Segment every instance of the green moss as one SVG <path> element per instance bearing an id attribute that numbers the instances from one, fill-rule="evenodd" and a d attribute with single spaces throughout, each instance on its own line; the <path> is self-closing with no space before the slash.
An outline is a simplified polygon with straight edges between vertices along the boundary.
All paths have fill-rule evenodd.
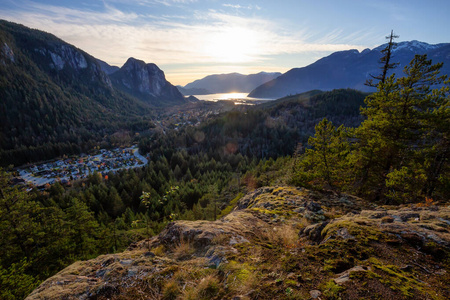
<path id="1" fill-rule="evenodd" d="M 376 278 L 380 282 L 387 286 L 394 291 L 399 291 L 403 296 L 411 298 L 417 297 L 420 294 L 425 294 L 430 297 L 434 299 L 438 299 L 435 292 L 429 291 L 424 283 L 420 282 L 415 278 L 413 274 L 405 272 L 399 269 L 399 267 L 394 265 L 384 264 L 376 258 L 369 258 L 369 262 L 375 271 L 368 271 L 368 276 L 371 278 Z"/>
<path id="2" fill-rule="evenodd" d="M 323 287 L 323 295 L 327 297 L 327 299 L 340 299 L 340 293 L 345 290 L 345 288 L 339 285 L 337 285 L 332 279 L 325 283 L 325 284 Z"/>
<path id="3" fill-rule="evenodd" d="M 291 286 L 297 286 L 298 282 L 294 280 L 286 280 L 285 283 L 286 285 Z"/>
<path id="4" fill-rule="evenodd" d="M 228 206 L 224 209 L 221 212 L 218 216 L 218 218 L 220 218 L 230 213 L 236 206 L 236 205 L 238 202 L 244 195 L 243 193 L 239 193 L 235 198 L 230 201 Z"/>
<path id="5" fill-rule="evenodd" d="M 233 275 L 238 281 L 243 282 L 247 281 L 249 277 L 253 272 L 255 268 L 247 263 L 238 263 L 234 261 L 233 261 L 228 264 L 227 269 L 231 270 Z"/>
<path id="6" fill-rule="evenodd" d="M 354 265 L 354 258 L 350 256 L 348 257 L 339 258 L 333 259 L 328 259 L 324 261 L 324 265 L 323 270 L 326 271 L 330 271 L 334 273 L 340 273 L 353 267 Z"/>
<path id="7" fill-rule="evenodd" d="M 340 221 L 328 224 L 322 231 L 322 236 L 326 236 L 337 235 L 337 231 L 342 228 L 346 228 L 349 234 L 353 236 L 360 242 L 367 244 L 373 241 L 384 241 L 386 238 L 384 234 L 378 230 L 377 230 L 375 226 L 364 226 L 353 221 L 347 220 Z"/>
<path id="8" fill-rule="evenodd" d="M 255 211 L 259 213 L 266 214 L 282 216 L 290 216 L 294 214 L 294 212 L 287 210 L 278 210 L 280 209 L 274 210 L 270 210 L 262 208 L 256 208 L 254 207 L 249 210 L 254 211 Z"/>

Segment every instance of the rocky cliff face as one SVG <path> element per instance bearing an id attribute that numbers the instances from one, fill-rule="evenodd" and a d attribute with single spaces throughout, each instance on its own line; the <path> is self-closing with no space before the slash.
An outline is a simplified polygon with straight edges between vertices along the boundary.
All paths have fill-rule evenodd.
<path id="1" fill-rule="evenodd" d="M 1 56 L 0 62 L 4 65 L 6 65 L 6 62 L 9 61 L 13 63 L 15 62 L 15 58 L 14 53 L 6 42 L 3 43 L 2 51 L 0 52 Z"/>
<path id="2" fill-rule="evenodd" d="M 105 62 L 99 59 L 97 59 L 97 63 L 98 62 L 100 66 L 103 71 L 104 72 L 108 75 L 110 75 L 119 70 L 120 68 L 116 66 L 112 66 Z"/>
<path id="3" fill-rule="evenodd" d="M 111 82 L 108 76 L 104 73 L 97 60 L 80 50 L 70 45 L 63 43 L 54 43 L 47 45 L 34 48 L 35 56 L 42 56 L 34 58 L 37 61 L 47 63 L 49 68 L 57 73 L 64 73 L 68 80 L 80 80 L 89 82 L 96 85 L 103 84 L 110 88 L 113 88 Z"/>
<path id="4" fill-rule="evenodd" d="M 169 224 L 163 232 L 150 240 L 133 244 L 123 253 L 104 255 L 92 260 L 75 263 L 41 284 L 27 299 L 258 299 L 408 299 L 448 299 L 450 295 L 448 283 L 450 279 L 450 207 L 432 205 L 396 207 L 379 207 L 352 196 L 316 192 L 289 187 L 269 187 L 256 190 L 242 198 L 231 213 L 216 221 L 177 221 Z"/>
<path id="5" fill-rule="evenodd" d="M 75 86 L 80 83 L 83 84 L 88 84 L 93 87 L 108 90 L 112 88 L 111 82 L 108 76 L 102 71 L 100 66 L 96 59 L 90 55 L 74 46 L 67 43 L 50 34 L 36 30 L 30 29 L 24 26 L 4 21 L 0 21 L 0 29 L 2 32 L 2 54 L 10 61 L 14 63 L 16 61 L 14 53 L 18 51 L 22 54 L 22 59 L 19 61 L 17 66 L 22 67 L 25 65 L 34 64 L 38 67 L 40 71 L 45 72 L 52 80 L 61 85 Z"/>
<path id="6" fill-rule="evenodd" d="M 183 95 L 179 92 L 177 88 L 168 82 L 165 78 L 164 72 L 155 65 L 151 63 L 147 64 L 143 61 L 132 58 L 129 58 L 122 68 L 110 75 L 115 87 L 135 96 L 143 100 L 159 106 L 167 104 L 181 104 L 185 102 Z"/>

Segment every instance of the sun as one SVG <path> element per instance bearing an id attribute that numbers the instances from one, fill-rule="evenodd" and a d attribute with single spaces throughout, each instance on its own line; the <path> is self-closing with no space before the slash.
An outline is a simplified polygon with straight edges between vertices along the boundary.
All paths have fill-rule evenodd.
<path id="1" fill-rule="evenodd" d="M 214 34 L 206 48 L 207 55 L 213 57 L 217 62 L 240 63 L 252 61 L 258 55 L 257 46 L 257 37 L 254 31 L 243 28 L 233 27 L 225 28 Z"/>

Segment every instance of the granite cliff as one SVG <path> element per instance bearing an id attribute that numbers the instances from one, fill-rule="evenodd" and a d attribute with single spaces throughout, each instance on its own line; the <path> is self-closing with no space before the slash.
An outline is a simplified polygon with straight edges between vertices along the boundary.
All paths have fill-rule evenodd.
<path id="1" fill-rule="evenodd" d="M 162 106 L 182 104 L 186 102 L 185 98 L 178 90 L 178 89 L 166 80 L 164 73 L 158 66 L 152 63 L 146 64 L 144 61 L 133 58 L 129 58 L 125 64 L 117 71 L 111 74 L 110 76 L 114 86 L 119 89 L 142 100 L 150 103 L 156 106 Z"/>

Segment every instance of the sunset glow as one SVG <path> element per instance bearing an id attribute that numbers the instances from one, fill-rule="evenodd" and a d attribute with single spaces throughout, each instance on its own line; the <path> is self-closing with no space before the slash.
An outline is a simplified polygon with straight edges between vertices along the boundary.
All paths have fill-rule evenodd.
<path id="1" fill-rule="evenodd" d="M 244 28 L 230 27 L 232 28 L 227 28 L 213 36 L 213 39 L 205 47 L 207 54 L 213 56 L 217 62 L 236 63 L 243 63 L 254 60 L 255 56 L 259 54 L 257 40 L 258 32 L 252 31 Z"/>
<path id="2" fill-rule="evenodd" d="M 391 1 L 385 0 L 373 2 L 361 1 L 322 1 L 320 6 L 310 1 L 245 1 L 165 0 L 97 0 L 82 2 L 70 0 L 56 1 L 32 0 L 5 0 L 0 2 L 0 18 L 51 33 L 111 65 L 121 67 L 130 56 L 159 65 L 172 83 L 182 85 L 207 75 L 234 72 L 246 74 L 262 71 L 275 71 L 284 72 L 295 67 L 302 67 L 336 51 L 372 48 L 385 42 L 384 38 L 393 28 L 400 36 L 400 40 L 420 40 L 431 44 L 446 42 L 447 36 L 435 28 L 446 28 L 450 26 L 447 14 L 450 9 L 450 2 L 441 0 L 432 1 L 439 4 L 440 10 L 422 1 Z"/>

